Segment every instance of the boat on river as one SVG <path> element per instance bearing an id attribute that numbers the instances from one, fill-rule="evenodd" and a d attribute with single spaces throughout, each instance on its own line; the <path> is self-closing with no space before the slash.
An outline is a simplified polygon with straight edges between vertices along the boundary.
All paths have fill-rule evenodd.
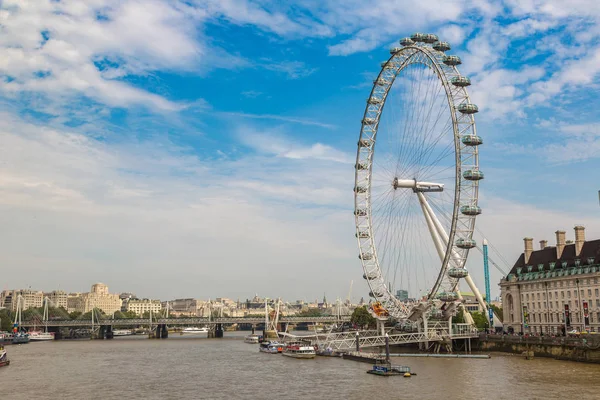
<path id="1" fill-rule="evenodd" d="M 282 351 L 282 355 L 295 358 L 302 359 L 311 359 L 316 357 L 316 351 L 314 346 L 310 344 L 303 342 L 292 342 L 287 345 Z"/>
<path id="2" fill-rule="evenodd" d="M 30 338 L 28 333 L 22 332 L 13 333 L 12 344 L 26 344 L 30 342 Z"/>
<path id="3" fill-rule="evenodd" d="M 272 342 L 263 342 L 259 344 L 259 351 L 262 352 L 272 354 L 282 353 L 285 344 L 274 341 L 270 341 Z"/>
<path id="4" fill-rule="evenodd" d="M 261 336 L 257 334 L 253 334 L 246 336 L 244 340 L 245 343 L 256 344 L 258 344 L 260 339 L 261 339 Z"/>
<path id="5" fill-rule="evenodd" d="M 1 344 L 0 347 L 0 367 L 7 366 L 10 364 L 10 360 L 8 358 L 7 353 L 3 346 Z"/>
<path id="6" fill-rule="evenodd" d="M 188 335 L 205 334 L 209 332 L 209 329 L 206 327 L 199 328 L 197 327 L 186 327 L 188 328 L 184 328 L 181 332 L 181 335 Z"/>
<path id="7" fill-rule="evenodd" d="M 29 340 L 32 341 L 51 341 L 55 339 L 55 335 L 53 332 L 49 332 L 33 331 L 34 332 L 29 332 Z"/>
<path id="8" fill-rule="evenodd" d="M 117 330 L 113 330 L 113 336 L 126 336 L 133 335 L 133 333 L 131 330 L 127 329 L 115 329 Z"/>

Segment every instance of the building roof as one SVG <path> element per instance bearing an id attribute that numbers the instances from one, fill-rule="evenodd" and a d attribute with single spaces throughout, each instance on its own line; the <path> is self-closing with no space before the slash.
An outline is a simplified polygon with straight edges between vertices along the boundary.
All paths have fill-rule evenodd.
<path id="1" fill-rule="evenodd" d="M 518 269 L 521 268 L 521 273 L 529 272 L 527 266 L 532 266 L 532 272 L 536 272 L 540 271 L 539 266 L 542 265 L 542 270 L 546 271 L 550 270 L 550 263 L 555 262 L 554 270 L 564 269 L 576 267 L 576 260 L 580 260 L 580 266 L 585 266 L 593 264 L 600 264 L 600 239 L 596 240 L 584 242 L 580 255 L 577 258 L 575 244 L 566 244 L 560 258 L 557 258 L 556 250 L 556 246 L 550 246 L 540 250 L 533 251 L 527 263 L 525 263 L 525 258 L 524 253 L 521 254 L 512 268 L 510 274 L 518 275 Z M 587 260 L 591 258 L 595 259 L 590 264 Z"/>

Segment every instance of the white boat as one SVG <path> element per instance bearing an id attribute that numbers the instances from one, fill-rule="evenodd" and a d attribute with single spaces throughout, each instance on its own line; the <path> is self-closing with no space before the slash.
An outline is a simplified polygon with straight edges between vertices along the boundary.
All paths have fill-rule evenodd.
<path id="1" fill-rule="evenodd" d="M 260 335 L 255 334 L 251 334 L 251 335 L 246 336 L 244 340 L 245 343 L 257 344 L 259 343 Z"/>
<path id="2" fill-rule="evenodd" d="M 315 347 L 309 344 L 300 342 L 290 343 L 283 349 L 282 355 L 300 359 L 310 359 L 315 358 L 316 354 Z"/>
<path id="3" fill-rule="evenodd" d="M 188 328 L 184 328 L 181 332 L 182 335 L 188 335 L 199 334 L 208 333 L 209 331 L 210 330 L 206 327 L 199 328 L 197 327 L 186 327 Z"/>
<path id="4" fill-rule="evenodd" d="M 29 340 L 32 341 L 50 341 L 55 339 L 55 334 L 52 332 L 43 332 L 35 331 L 33 332 L 29 332 Z"/>
<path id="5" fill-rule="evenodd" d="M 113 336 L 128 336 L 133 334 L 134 333 L 130 330 L 124 329 L 116 329 L 118 330 L 113 330 Z"/>
<path id="6" fill-rule="evenodd" d="M 263 342 L 259 344 L 259 351 L 271 354 L 275 354 L 283 352 L 282 351 L 285 346 L 283 343 L 279 343 L 279 342 L 274 341 L 272 342 Z"/>

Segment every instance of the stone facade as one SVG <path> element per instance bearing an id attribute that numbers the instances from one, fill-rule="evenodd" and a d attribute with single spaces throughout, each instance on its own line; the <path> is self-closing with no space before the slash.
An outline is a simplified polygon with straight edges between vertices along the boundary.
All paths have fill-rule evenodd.
<path id="1" fill-rule="evenodd" d="M 69 294 L 67 300 L 69 312 L 78 311 L 84 313 L 90 312 L 93 308 L 98 308 L 108 315 L 121 310 L 122 300 L 120 299 L 118 294 L 110 294 L 107 286 L 101 283 L 96 284 L 92 285 L 91 292 L 78 294 Z"/>
<path id="2" fill-rule="evenodd" d="M 55 290 L 55 291 L 44 293 L 44 297 L 47 297 L 49 302 L 49 306 L 54 307 L 61 307 L 68 310 L 68 302 L 67 304 L 68 294 L 61 290 Z"/>
<path id="3" fill-rule="evenodd" d="M 557 243 L 556 247 L 549 247 L 544 239 L 539 250 L 534 251 L 531 246 L 532 238 L 525 238 L 524 252 L 519 258 L 510 272 L 500 283 L 505 331 L 509 331 L 539 334 L 559 334 L 571 330 L 600 332 L 600 240 L 585 241 L 583 226 L 576 226 L 575 231 L 575 242 L 566 242 L 564 231 L 556 231 Z"/>
<path id="4" fill-rule="evenodd" d="M 124 311 L 134 312 L 138 315 L 142 315 L 146 312 L 158 313 L 162 310 L 161 300 L 139 299 L 127 299 L 123 304 Z"/>

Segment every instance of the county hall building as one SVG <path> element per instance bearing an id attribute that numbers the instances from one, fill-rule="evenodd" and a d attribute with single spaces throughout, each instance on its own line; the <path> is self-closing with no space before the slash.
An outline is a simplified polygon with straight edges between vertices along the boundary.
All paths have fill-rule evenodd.
<path id="1" fill-rule="evenodd" d="M 524 250 L 507 276 L 502 279 L 500 283 L 503 312 L 503 322 L 505 331 L 518 333 L 541 334 L 561 334 L 575 330 L 600 332 L 600 240 L 586 241 L 584 227 L 579 225 L 574 227 L 575 241 L 566 240 L 566 231 L 556 231 L 556 246 L 548 246 L 547 240 L 541 240 L 539 250 L 533 250 L 533 238 L 524 238 Z"/>

